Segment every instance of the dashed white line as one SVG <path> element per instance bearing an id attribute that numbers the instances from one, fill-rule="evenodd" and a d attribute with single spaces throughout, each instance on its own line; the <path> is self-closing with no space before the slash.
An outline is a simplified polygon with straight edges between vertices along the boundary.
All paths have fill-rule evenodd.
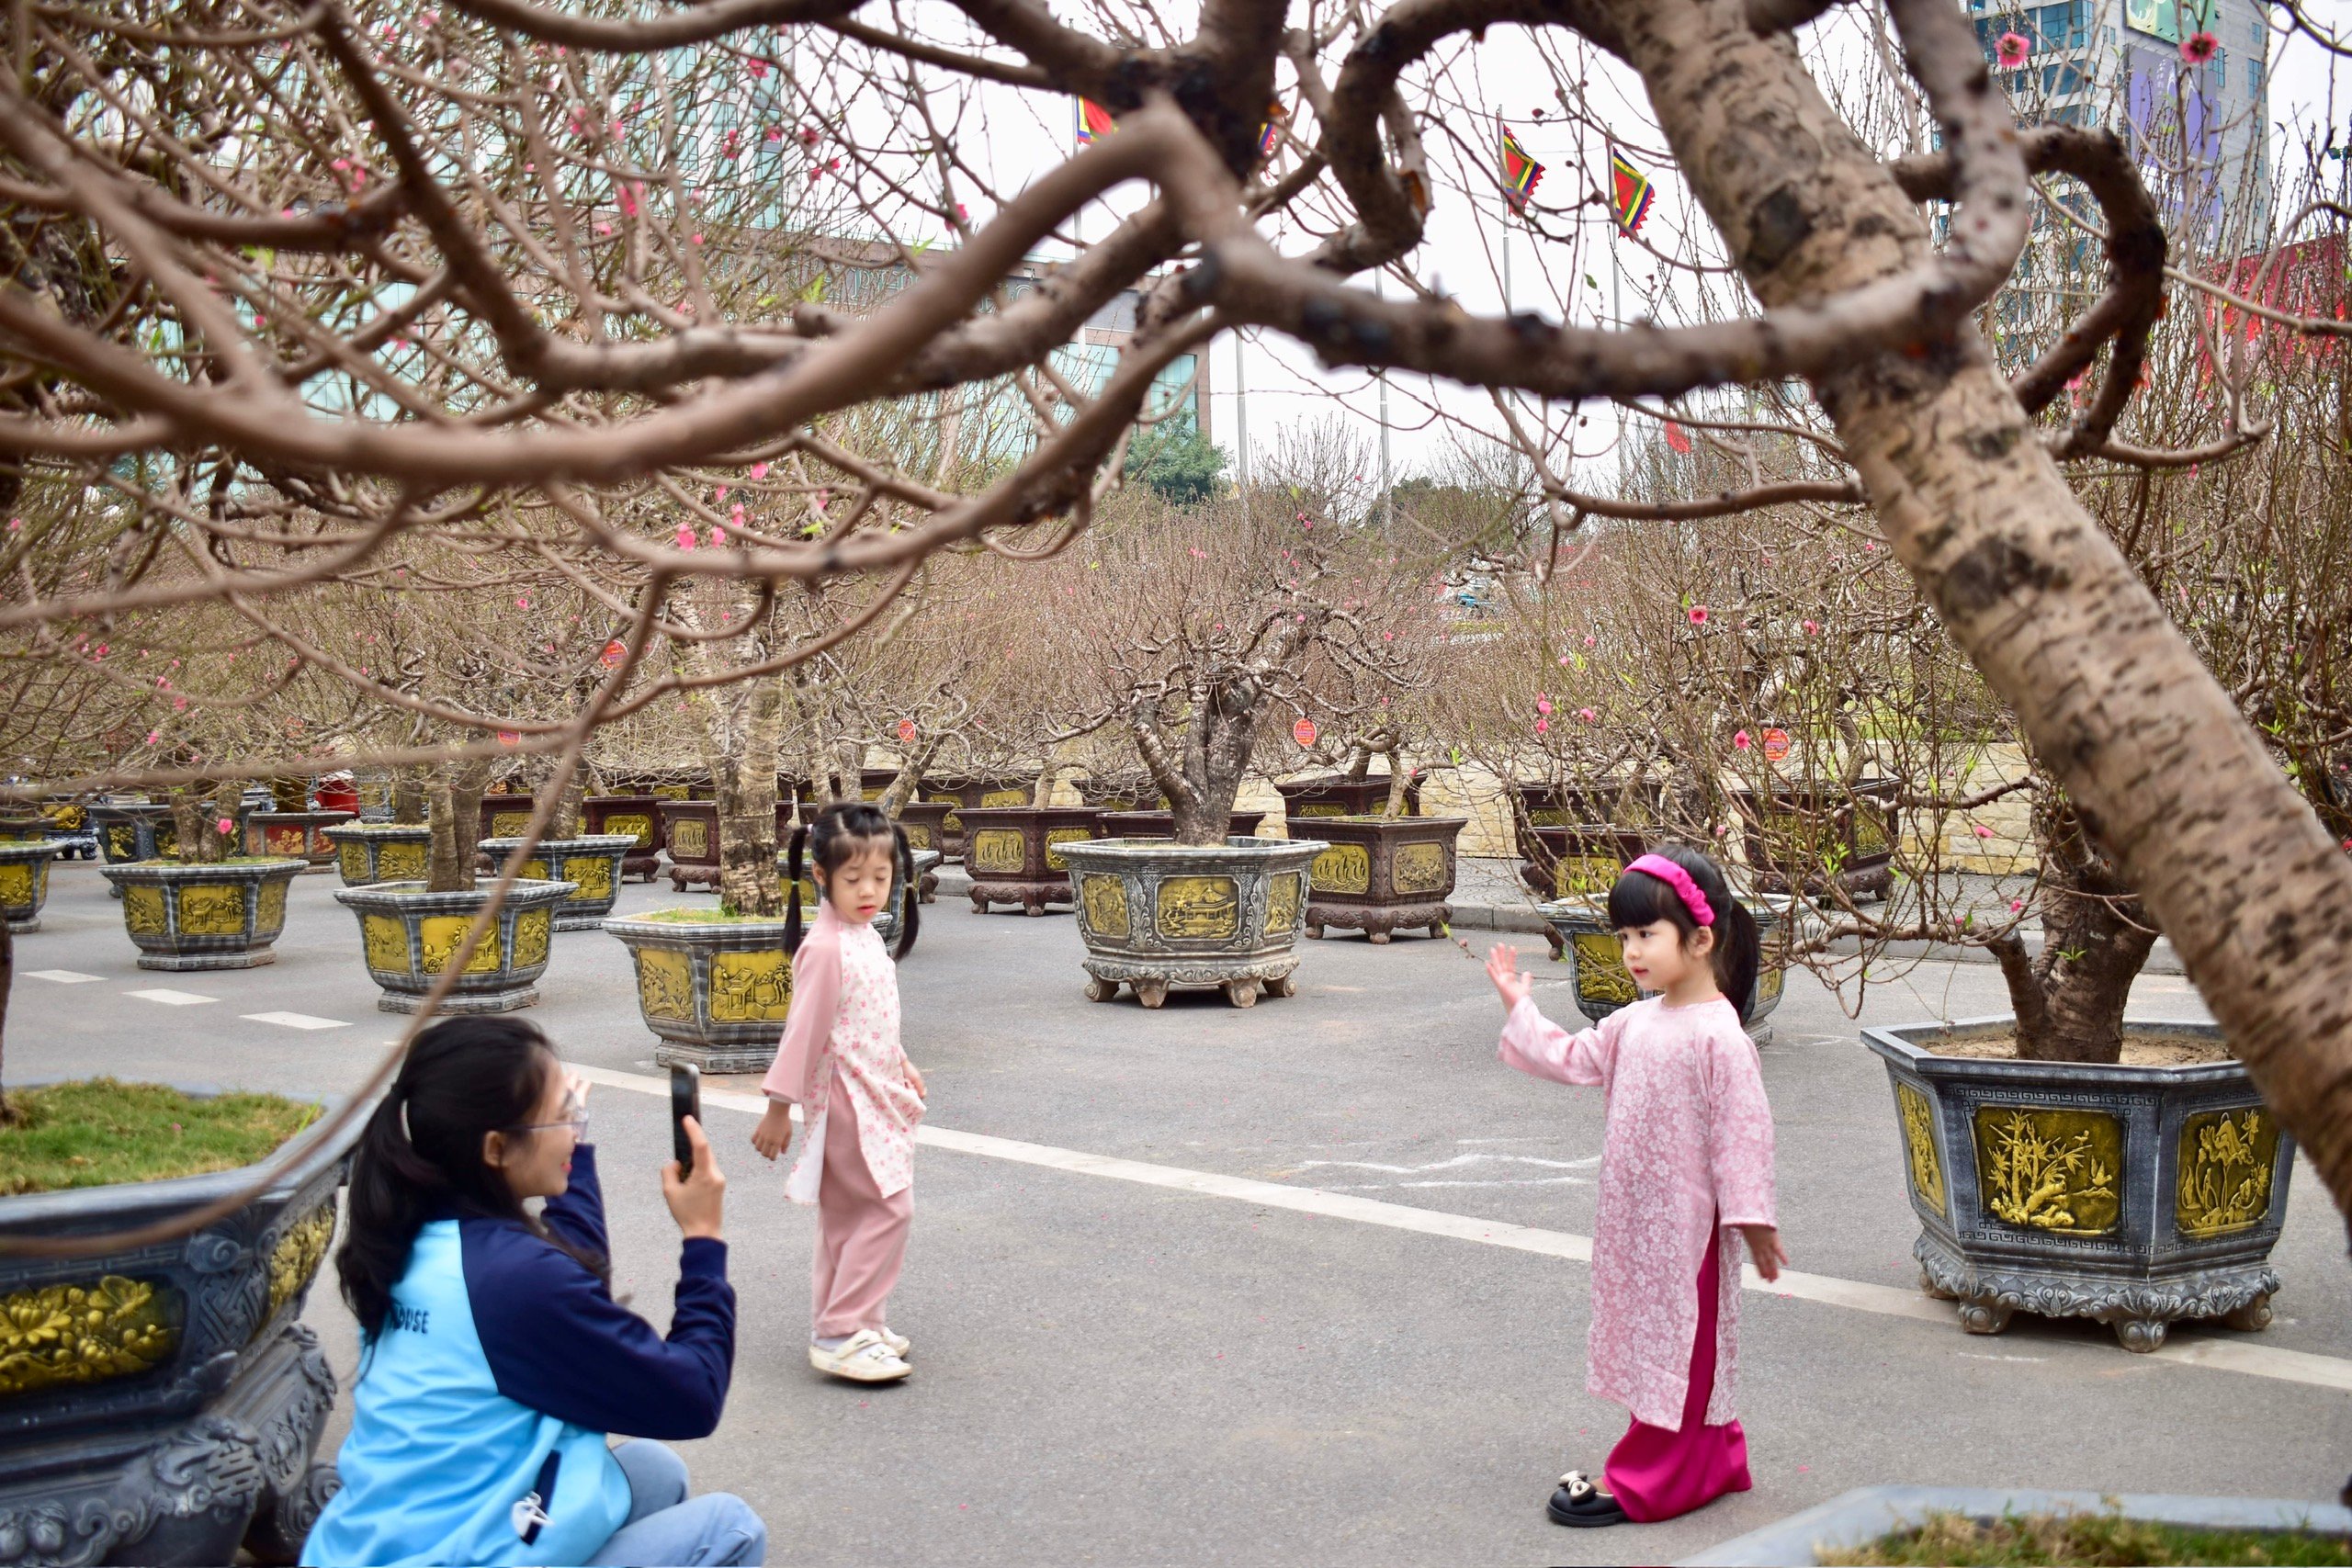
<path id="1" fill-rule="evenodd" d="M 1588 1263 L 1591 1255 L 1591 1237 L 1393 1203 L 1317 1188 L 1300 1187 L 1087 1153 L 924 1125 L 917 1129 L 917 1143 L 963 1153 L 1204 1195 Z M 2177 1337 L 2145 1358 L 2324 1388 L 2352 1392 L 2352 1359 L 2248 1343 L 2237 1337 Z M 1747 1266 L 1742 1277 L 1746 1289 L 1762 1294 L 1954 1326 L 1952 1308 L 1912 1290 L 1785 1269 L 1769 1285 Z M 573 1064 L 570 1069 L 590 1082 L 651 1096 L 668 1096 L 669 1079 Z M 768 1104 L 763 1096 L 705 1089 L 703 1105 L 760 1115 Z"/>
<path id="2" fill-rule="evenodd" d="M 271 1011 L 239 1016 L 244 1020 L 263 1022 L 300 1030 L 315 1030 L 350 1027 L 348 1021 L 288 1011 Z"/>
<path id="3" fill-rule="evenodd" d="M 63 969 L 26 970 L 26 977 L 40 979 L 60 984 L 74 984 L 96 982 L 104 976 Z"/>
<path id="4" fill-rule="evenodd" d="M 126 991 L 123 995 L 171 1006 L 186 1006 L 217 1002 L 219 998 L 167 988 L 151 988 Z"/>

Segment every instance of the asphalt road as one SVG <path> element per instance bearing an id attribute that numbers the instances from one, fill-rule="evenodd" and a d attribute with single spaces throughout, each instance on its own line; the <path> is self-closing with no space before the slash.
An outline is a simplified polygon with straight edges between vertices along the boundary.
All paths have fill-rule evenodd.
<path id="1" fill-rule="evenodd" d="M 929 1146 L 919 1154 L 915 1237 L 892 1325 L 916 1340 L 917 1377 L 899 1388 L 865 1391 L 820 1380 L 804 1361 L 810 1220 L 748 1147 L 750 1115 L 714 1102 L 709 1120 L 731 1183 L 729 1238 L 742 1306 L 734 1390 L 721 1431 L 684 1449 L 698 1487 L 737 1491 L 770 1521 L 773 1562 L 1379 1562 L 1668 1561 L 1863 1483 L 1923 1482 L 2331 1498 L 2352 1463 L 2352 1337 L 2342 1227 L 2306 1166 L 2290 1200 L 2276 1325 L 2259 1337 L 2184 1329 L 2174 1339 L 2278 1350 L 2250 1372 L 2127 1355 L 2097 1325 L 2027 1321 L 1986 1339 L 1917 1304 L 1896 1131 L 1883 1072 L 1828 992 L 1794 980 L 1763 1058 L 1779 1128 L 1781 1216 L 1797 1266 L 1907 1314 L 1751 1291 L 1745 1302 L 1742 1402 L 1758 1488 L 1667 1526 L 1575 1533 L 1548 1525 L 1540 1506 L 1560 1469 L 1597 1467 L 1624 1416 L 1582 1392 L 1588 1275 L 1582 1264 L 1490 1242 L 1483 1223 L 1589 1234 L 1601 1116 L 1598 1096 L 1525 1080 L 1493 1059 L 1499 1012 L 1476 964 L 1449 943 L 1403 938 L 1383 949 L 1351 936 L 1309 945 L 1298 996 L 1242 1010 L 1182 993 L 1161 1012 L 1084 1001 L 1070 917 L 979 916 L 943 897 L 900 975 L 909 1047 L 932 1083 L 932 1125 L 1071 1152 L 1058 1166 Z M 93 868 L 61 866 L 41 933 L 20 939 L 6 1067 L 14 1083 L 96 1073 L 332 1094 L 357 1083 L 399 1028 L 359 968 L 357 927 L 322 874 L 300 879 L 276 965 L 194 976 L 143 972 Z M 591 1099 L 616 1238 L 617 1287 L 657 1324 L 666 1320 L 675 1251 L 653 1173 L 669 1143 L 662 1097 L 600 1086 Z M 620 944 L 598 932 L 561 933 L 535 1016 L 572 1062 L 650 1079 L 654 1070 Z M 1866 1022 L 1968 1016 L 2001 1006 L 1997 972 L 1982 964 L 1921 964 L 1866 999 Z M 1260 1201 L 1248 1182 L 1323 1190 L 1456 1217 L 1435 1235 Z M 2203 1017 L 2185 981 L 2149 976 L 2134 995 L 2137 1017 Z M 308 1307 L 346 1382 L 356 1356 L 349 1318 L 324 1288 Z M 1084 1155 L 1205 1175 L 1197 1190 L 1086 1169 Z M 681 902 L 665 886 L 625 891 L 624 911 Z M 1537 991 L 1557 1018 L 1574 1015 L 1559 969 Z M 172 1006 L 141 989 L 213 998 Z M 296 1013 L 332 1028 L 249 1018 Z"/>

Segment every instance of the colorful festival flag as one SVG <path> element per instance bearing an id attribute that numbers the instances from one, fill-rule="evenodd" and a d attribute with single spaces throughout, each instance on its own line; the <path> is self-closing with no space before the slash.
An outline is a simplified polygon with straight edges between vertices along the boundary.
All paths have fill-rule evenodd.
<path id="1" fill-rule="evenodd" d="M 1622 233 L 1629 237 L 1637 235 L 1655 198 L 1655 190 L 1651 181 L 1623 154 L 1612 148 L 1611 153 L 1613 217 Z"/>
<path id="2" fill-rule="evenodd" d="M 1080 96 L 1075 99 L 1076 140 L 1081 145 L 1091 144 L 1098 136 L 1109 133 L 1116 130 L 1115 119 L 1108 109 Z"/>
<path id="3" fill-rule="evenodd" d="M 1545 170 L 1527 153 L 1507 129 L 1501 134 L 1500 152 L 1501 173 L 1507 203 L 1514 213 L 1524 213 L 1526 206 Z"/>
<path id="4" fill-rule="evenodd" d="M 1263 159 L 1271 157 L 1279 144 L 1282 128 L 1288 117 L 1288 112 L 1279 99 L 1270 100 L 1265 122 L 1261 126 L 1259 141 L 1259 156 Z"/>

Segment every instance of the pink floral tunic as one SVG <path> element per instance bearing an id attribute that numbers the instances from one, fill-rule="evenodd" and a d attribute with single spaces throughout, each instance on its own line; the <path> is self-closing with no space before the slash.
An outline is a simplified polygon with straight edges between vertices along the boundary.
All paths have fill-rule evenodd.
<path id="1" fill-rule="evenodd" d="M 1607 1111 L 1592 1259 L 1592 1313 L 1589 1344 L 1589 1392 L 1624 1405 L 1636 1420 L 1670 1431 L 1680 1430 L 1698 1314 L 1695 1284 L 1707 1245 L 1720 1245 L 1717 1364 L 1704 1423 L 1714 1427 L 1736 1419 L 1737 1310 L 1741 1281 L 1738 1224 L 1774 1225 L 1773 1129 L 1756 1049 L 1725 998 L 1670 1010 L 1656 997 L 1628 1006 L 1573 1037 L 1545 1019 L 1531 999 L 1520 1001 L 1506 1021 L 1498 1052 L 1504 1063 L 1533 1077 L 1603 1088 Z"/>
<path id="2" fill-rule="evenodd" d="M 880 1193 L 887 1198 L 910 1186 L 913 1133 L 925 1109 L 909 1078 L 899 1032 L 900 1017 L 895 966 L 873 925 L 845 922 L 823 901 L 794 960 L 794 997 L 778 1054 L 762 1086 L 770 1098 L 798 1102 L 808 1130 L 786 1181 L 786 1196 L 797 1203 L 815 1204 L 820 1191 L 831 1077 L 838 1068 L 855 1115 L 854 1135 Z"/>

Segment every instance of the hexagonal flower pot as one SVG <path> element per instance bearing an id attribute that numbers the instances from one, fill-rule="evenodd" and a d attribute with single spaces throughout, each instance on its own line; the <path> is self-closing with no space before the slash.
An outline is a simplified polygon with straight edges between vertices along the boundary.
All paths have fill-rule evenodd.
<path id="1" fill-rule="evenodd" d="M 309 869 L 306 860 L 291 858 L 200 864 L 159 861 L 100 866 L 101 874 L 121 889 L 125 928 L 140 952 L 138 966 L 164 972 L 245 968 L 276 962 L 272 945 L 283 930 L 288 889 L 293 877 Z"/>
<path id="2" fill-rule="evenodd" d="M 1553 930 L 1557 946 L 1571 966 L 1572 982 L 1579 1011 L 1594 1024 L 1645 995 L 1624 966 L 1621 943 L 1608 919 L 1604 888 L 1602 896 L 1557 899 L 1540 906 L 1540 911 Z M 1758 923 L 1761 953 L 1755 994 L 1743 1023 L 1754 1039 L 1769 1042 L 1771 1033 L 1765 1021 L 1783 999 L 1787 967 L 1779 937 L 1785 923 L 1798 914 L 1799 904 L 1792 898 L 1765 897 L 1744 899 Z"/>
<path id="3" fill-rule="evenodd" d="M 336 846 L 338 870 L 345 886 L 366 886 L 386 882 L 420 880 L 425 876 L 429 863 L 431 830 L 428 825 L 346 822 L 322 829 L 324 836 Z"/>
<path id="4" fill-rule="evenodd" d="M 530 795 L 484 794 L 480 799 L 480 839 L 520 837 L 525 831 L 537 810 L 537 799 Z"/>
<path id="5" fill-rule="evenodd" d="M 1386 943 L 1396 928 L 1426 927 L 1431 936 L 1441 935 L 1452 916 L 1447 902 L 1455 884 L 1455 842 L 1467 819 L 1458 818 L 1383 818 L 1361 817 L 1291 818 L 1287 829 L 1294 838 L 1319 837 L 1329 844 L 1313 862 L 1306 929 L 1309 937 L 1321 938 L 1327 928 L 1363 930 L 1374 943 Z"/>
<path id="6" fill-rule="evenodd" d="M 1107 840 L 1069 843 L 1062 849 L 1076 884 L 1080 931 L 1087 947 L 1088 998 L 1107 1002 L 1126 984 L 1147 1009 L 1162 1007 L 1171 987 L 1221 987 L 1232 1006 L 1251 1007 L 1261 994 L 1283 998 L 1293 994 L 1310 866 L 1327 844 L 1319 840 L 1234 839 L 1220 846 L 1186 846 L 1165 841 Z"/>
<path id="7" fill-rule="evenodd" d="M 664 798 L 661 800 L 659 808 L 662 838 L 671 858 L 669 875 L 676 891 L 684 891 L 691 885 L 717 887 L 719 871 L 719 843 L 717 803 Z"/>
<path id="8" fill-rule="evenodd" d="M 1999 1333 L 2017 1310 L 2109 1323 L 2127 1350 L 2154 1350 L 2176 1320 L 2218 1318 L 2243 1331 L 2266 1327 L 2279 1278 L 2267 1261 L 2283 1224 L 2294 1145 L 2234 1059 L 2175 1066 L 2105 1066 L 1939 1055 L 1957 1044 L 2014 1034 L 2012 1017 L 1863 1030 L 1863 1042 L 1886 1061 L 1904 1143 L 1906 1187 L 1923 1231 L 1914 1248 L 1928 1293 L 1956 1302 L 1962 1325 L 1973 1333 Z M 2124 1037 L 2222 1042 L 2214 1024 L 2126 1022 Z"/>
<path id="9" fill-rule="evenodd" d="M 1035 797 L 1035 781 L 1003 776 L 955 780 L 926 780 L 921 787 L 922 799 L 951 807 L 941 823 L 945 838 L 938 847 L 949 860 L 963 860 L 967 852 L 967 831 L 961 817 L 964 808 L 1027 807 Z"/>
<path id="10" fill-rule="evenodd" d="M 713 1073 L 763 1072 L 773 1060 L 791 1003 L 791 961 L 784 947 L 786 922 L 782 919 L 736 919 L 696 909 L 608 919 L 603 926 L 628 947 L 635 966 L 640 1011 L 646 1026 L 659 1037 L 655 1060 L 664 1066 L 682 1062 Z"/>
<path id="11" fill-rule="evenodd" d="M 1388 775 L 1374 775 L 1359 780 L 1335 774 L 1275 784 L 1289 818 L 1354 817 L 1378 815 L 1385 807 L 1392 783 Z M 1421 773 L 1417 772 L 1407 783 L 1406 814 L 1419 814 Z"/>
<path id="12" fill-rule="evenodd" d="M 553 922 L 556 931 L 600 929 L 616 901 L 625 858 L 638 841 L 632 834 L 606 834 L 566 840 L 543 840 L 523 864 L 519 877 L 533 880 L 560 879 L 574 884 L 574 890 L 557 909 Z M 492 857 L 493 866 L 500 866 L 522 841 L 518 839 L 485 839 L 478 847 Z"/>
<path id="13" fill-rule="evenodd" d="M 243 840 L 248 856 L 296 856 L 304 859 L 310 867 L 322 870 L 338 862 L 338 845 L 323 832 L 329 827 L 356 820 L 356 814 L 348 811 L 313 811 L 288 812 L 265 810 L 251 813 L 244 818 Z"/>
<path id="14" fill-rule="evenodd" d="M 1072 901 L 1066 852 L 1070 844 L 1093 840 L 1101 814 L 1086 807 L 967 807 L 960 812 L 966 833 L 966 868 L 971 879 L 969 895 L 977 912 L 987 913 L 994 904 L 1017 904 L 1030 916 L 1043 915 L 1047 905 Z"/>
<path id="15" fill-rule="evenodd" d="M 582 803 L 585 831 L 592 836 L 628 833 L 634 841 L 623 859 L 622 874 L 650 883 L 658 871 L 661 852 L 664 846 L 660 816 L 660 797 L 650 795 L 588 795 Z"/>
<path id="16" fill-rule="evenodd" d="M 1747 787 L 1734 791 L 1752 875 L 1759 887 L 1770 892 L 1801 892 L 1815 898 L 1828 895 L 1834 886 L 1848 897 L 1884 898 L 1893 885 L 1892 855 L 1897 838 L 1897 784 L 1891 779 L 1864 783 L 1845 790 L 1813 789 L 1792 784 L 1776 785 L 1769 798 Z"/>
<path id="17" fill-rule="evenodd" d="M 928 851 L 940 857 L 922 875 L 919 893 L 922 902 L 929 903 L 935 901 L 938 878 L 935 867 L 944 857 L 944 846 L 948 836 L 945 822 L 955 807 L 941 801 L 914 801 L 902 807 L 896 819 L 906 834 L 910 850 L 919 854 Z"/>
<path id="18" fill-rule="evenodd" d="M 176 852 L 175 826 L 168 805 L 127 803 L 100 806 L 92 809 L 104 862 L 116 864 L 168 857 Z"/>
<path id="19" fill-rule="evenodd" d="M 74 1259 L 0 1256 L 0 1562 L 15 1563 L 228 1563 L 242 1542 L 265 1562 L 291 1562 L 335 1483 L 333 1466 L 311 1461 L 336 1397 L 336 1382 L 312 1332 L 298 1320 L 334 1235 L 337 1196 L 364 1115 L 328 1138 L 301 1148 L 243 1206 L 183 1238 Z M 58 1238 L 123 1230 L 216 1201 L 254 1182 L 261 1166 L 186 1178 L 0 1198 L 0 1235 Z"/>
<path id="20" fill-rule="evenodd" d="M 1604 898 L 1627 864 L 1647 851 L 1648 836 L 1642 831 L 1600 825 L 1546 825 L 1521 829 L 1521 880 L 1539 899 Z"/>
<path id="21" fill-rule="evenodd" d="M 377 1003 L 382 1011 L 414 1013 L 454 954 L 469 925 L 489 899 L 489 888 L 443 893 L 428 893 L 421 881 L 336 889 L 334 897 L 355 911 L 360 923 L 365 963 L 371 977 L 383 988 Z M 554 914 L 574 889 L 569 881 L 518 881 L 507 891 L 493 930 L 487 932 L 439 1010 L 446 1013 L 500 1013 L 533 1005 L 539 999 L 536 983 L 548 964 Z"/>
<path id="22" fill-rule="evenodd" d="M 40 931 L 39 914 L 48 893 L 50 864 L 67 847 L 59 840 L 40 840 L 25 841 L 0 841 L 0 918 L 5 918 L 10 933 L 24 934 Z"/>
<path id="23" fill-rule="evenodd" d="M 1098 837 L 1109 839 L 1170 840 L 1175 836 L 1173 809 L 1105 809 L 1099 814 Z M 1258 837 L 1265 813 L 1236 811 L 1228 815 L 1227 837 Z"/>

